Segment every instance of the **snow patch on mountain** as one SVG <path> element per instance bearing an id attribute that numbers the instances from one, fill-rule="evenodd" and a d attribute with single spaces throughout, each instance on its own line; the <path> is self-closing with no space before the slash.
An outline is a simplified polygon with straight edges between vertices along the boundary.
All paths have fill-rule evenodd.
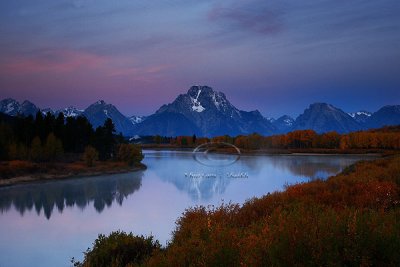
<path id="1" fill-rule="evenodd" d="M 5 111 L 6 114 L 11 113 L 13 110 L 14 112 L 15 107 L 15 105 L 14 107 L 15 103 L 11 102 L 9 103 L 8 104 Z"/>
<path id="2" fill-rule="evenodd" d="M 217 101 L 216 97 L 216 93 L 215 91 L 212 95 L 212 98 L 213 102 L 217 109 L 219 109 L 220 105 L 221 104 Z"/>
<path id="3" fill-rule="evenodd" d="M 85 110 L 80 110 L 72 106 L 70 106 L 61 110 L 58 110 L 57 113 L 63 112 L 61 113 L 63 113 L 65 117 L 76 117 L 82 115 L 82 114 L 84 111 Z"/>
<path id="4" fill-rule="evenodd" d="M 136 115 L 132 116 L 128 119 L 131 121 L 133 125 L 135 125 L 144 121 L 146 117 L 147 116 L 134 116 Z"/>
<path id="5" fill-rule="evenodd" d="M 193 111 L 199 112 L 203 112 L 205 109 L 198 100 L 199 97 L 201 92 L 201 88 L 200 90 L 198 90 L 196 98 L 194 98 L 190 97 L 191 100 L 193 105 L 192 108 Z"/>
<path id="6" fill-rule="evenodd" d="M 285 125 L 292 126 L 293 124 L 293 120 L 291 119 L 286 119 L 283 121 L 287 124 Z"/>
<path id="7" fill-rule="evenodd" d="M 370 117 L 372 114 L 370 112 L 364 111 L 359 111 L 357 112 L 351 113 L 347 113 L 353 118 L 355 118 L 357 116 L 365 116 Z"/>

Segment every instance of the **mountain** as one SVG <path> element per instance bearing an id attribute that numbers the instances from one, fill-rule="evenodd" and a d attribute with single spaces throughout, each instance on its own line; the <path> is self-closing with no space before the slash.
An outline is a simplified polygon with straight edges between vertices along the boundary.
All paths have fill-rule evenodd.
<path id="1" fill-rule="evenodd" d="M 318 133 L 333 131 L 340 133 L 344 133 L 359 130 L 361 129 L 361 125 L 354 120 L 350 115 L 335 107 L 329 104 L 325 103 L 314 103 L 309 106 L 295 121 L 292 130 L 312 129 Z"/>
<path id="2" fill-rule="evenodd" d="M 36 114 L 39 110 L 32 102 L 26 100 L 21 104 L 17 101 L 13 99 L 9 98 L 1 100 L 0 103 L 0 112 L 11 116 L 15 116 L 19 114 L 26 116 L 30 115 L 35 116 Z"/>
<path id="3" fill-rule="evenodd" d="M 39 108 L 31 102 L 26 100 L 21 104 L 20 109 L 20 114 L 22 114 L 26 116 L 33 115 L 31 116 L 36 116 L 36 114 L 39 110 Z"/>
<path id="4" fill-rule="evenodd" d="M 277 130 L 278 133 L 286 133 L 290 131 L 295 121 L 293 118 L 287 115 L 285 115 L 275 120 L 272 120 L 272 124 L 274 125 Z"/>
<path id="5" fill-rule="evenodd" d="M 366 122 L 366 126 L 369 128 L 378 128 L 389 125 L 400 125 L 400 105 L 387 105 L 372 114 Z"/>
<path id="6" fill-rule="evenodd" d="M 107 118 L 111 118 L 115 126 L 117 134 L 121 132 L 124 135 L 128 136 L 133 134 L 133 124 L 129 119 L 119 112 L 117 108 L 111 104 L 107 104 L 102 100 L 100 100 L 86 108 L 82 114 L 88 119 L 94 128 L 97 128 L 98 126 L 102 126 Z"/>
<path id="7" fill-rule="evenodd" d="M 57 115 L 62 112 L 63 113 L 65 117 L 76 117 L 84 114 L 84 110 L 80 110 L 72 106 L 69 106 L 69 107 L 62 109 L 56 111 L 55 114 Z"/>
<path id="8" fill-rule="evenodd" d="M 15 116 L 19 113 L 20 109 L 20 104 L 16 100 L 9 98 L 5 99 L 4 98 L 1 102 L 0 100 L 0 112 L 11 116 Z"/>
<path id="9" fill-rule="evenodd" d="M 361 124 L 364 124 L 369 118 L 372 114 L 371 112 L 365 111 L 357 111 L 359 112 L 349 113 L 348 113 L 354 120 Z"/>
<path id="10" fill-rule="evenodd" d="M 206 86 L 192 86 L 186 94 L 181 94 L 171 103 L 160 107 L 156 112 L 141 123 L 137 124 L 135 132 L 142 135 L 149 135 L 156 134 L 169 136 L 184 135 L 190 135 L 194 134 L 204 136 L 230 135 L 249 134 L 255 132 L 266 135 L 271 134 L 275 131 L 274 126 L 257 111 L 252 111 L 248 112 L 239 110 L 231 104 L 223 93 L 215 91 L 210 87 Z"/>

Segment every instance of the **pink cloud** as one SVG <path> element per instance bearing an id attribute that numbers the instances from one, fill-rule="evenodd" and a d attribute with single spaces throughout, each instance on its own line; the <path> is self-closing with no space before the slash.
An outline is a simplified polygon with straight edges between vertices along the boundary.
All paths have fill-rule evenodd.
<path id="1" fill-rule="evenodd" d="M 63 49 L 65 50 L 51 50 L 31 56 L 11 58 L 3 64 L 2 69 L 8 74 L 26 74 L 49 73 L 67 73 L 72 72 L 78 69 L 96 69 L 101 68 L 106 64 L 108 60 L 106 57 L 80 51 Z"/>

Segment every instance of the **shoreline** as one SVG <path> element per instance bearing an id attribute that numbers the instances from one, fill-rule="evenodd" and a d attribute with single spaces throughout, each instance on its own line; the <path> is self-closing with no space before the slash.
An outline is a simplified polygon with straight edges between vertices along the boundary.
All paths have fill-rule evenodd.
<path id="1" fill-rule="evenodd" d="M 272 149 L 248 150 L 240 149 L 240 153 L 242 156 L 273 155 L 322 155 L 320 156 L 329 155 L 356 155 L 379 156 L 383 156 L 397 154 L 399 153 L 399 151 L 389 150 L 365 149 L 342 150 L 336 149 Z M 196 147 L 179 147 L 165 146 L 161 147 L 153 146 L 146 146 L 148 147 L 143 147 L 143 151 L 166 151 L 187 152 L 191 152 Z M 220 151 L 217 153 L 224 154 L 232 154 L 229 152 Z"/>
<path id="2" fill-rule="evenodd" d="M 93 177 L 105 175 L 121 174 L 122 173 L 135 172 L 147 169 L 147 166 L 141 163 L 137 165 L 132 167 L 127 166 L 114 169 L 104 170 L 92 170 L 80 172 L 73 172 L 56 174 L 48 173 L 42 173 L 22 175 L 14 177 L 7 179 L 0 179 L 0 188 L 24 184 L 38 183 L 50 181 L 54 181 L 68 179 L 73 179 L 85 177 Z"/>

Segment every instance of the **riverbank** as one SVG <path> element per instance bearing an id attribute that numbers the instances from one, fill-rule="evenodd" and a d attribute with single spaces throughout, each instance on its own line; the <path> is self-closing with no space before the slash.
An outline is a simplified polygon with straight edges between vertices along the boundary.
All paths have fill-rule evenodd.
<path id="1" fill-rule="evenodd" d="M 376 155 L 388 156 L 390 155 L 399 154 L 400 152 L 395 150 L 375 149 L 329 149 L 321 148 L 299 149 L 272 149 L 240 149 L 240 153 L 244 155 L 289 155 L 293 154 L 308 155 L 323 155 L 325 154 L 330 155 L 334 154 L 341 155 L 347 154 L 352 155 L 363 155 L 367 154 Z M 189 146 L 183 147 L 176 146 L 172 145 L 168 145 L 146 144 L 147 145 L 142 145 L 142 149 L 146 150 L 165 151 L 182 151 L 186 152 L 189 151 L 193 151 L 196 147 Z M 229 151 L 225 151 L 221 148 L 217 153 L 232 153 Z"/>
<path id="2" fill-rule="evenodd" d="M 146 165 L 141 163 L 130 166 L 124 162 L 104 161 L 96 162 L 92 167 L 88 167 L 83 161 L 78 161 L 70 163 L 64 163 L 60 162 L 54 163 L 35 163 L 28 161 L 21 161 L 18 160 L 12 161 L 1 162 L 0 167 L 0 187 L 9 186 L 17 184 L 37 182 L 81 177 L 84 176 L 96 176 L 132 172 L 147 169 Z"/>

